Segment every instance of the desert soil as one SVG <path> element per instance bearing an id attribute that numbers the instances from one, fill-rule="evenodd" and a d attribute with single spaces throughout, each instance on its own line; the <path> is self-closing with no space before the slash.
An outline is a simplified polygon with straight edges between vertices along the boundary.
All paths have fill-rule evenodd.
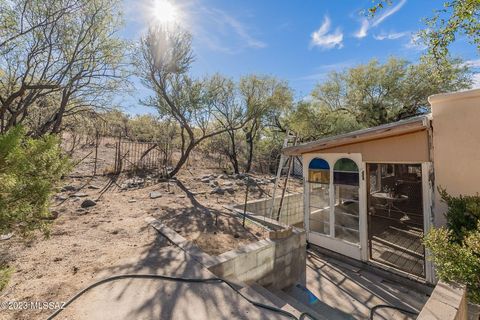
<path id="1" fill-rule="evenodd" d="M 155 217 L 211 255 L 217 255 L 246 244 L 266 237 L 266 230 L 252 223 L 243 227 L 240 219 L 224 207 L 228 205 L 243 203 L 246 187 L 240 178 L 223 174 L 220 170 L 205 169 L 189 167 L 179 173 L 176 180 L 159 182 L 153 178 L 128 177 L 124 174 L 100 197 L 102 189 L 109 181 L 108 177 L 77 177 L 92 169 L 87 160 L 80 164 L 73 173 L 76 178 L 67 178 L 61 183 L 68 188 L 56 194 L 51 208 L 58 216 L 52 223 L 50 236 L 46 238 L 38 233 L 33 240 L 25 240 L 16 235 L 8 240 L 0 241 L 0 262 L 13 267 L 14 271 L 9 284 L 0 294 L 0 301 L 64 301 L 97 278 L 99 273 L 107 269 L 114 269 L 119 262 L 126 257 L 137 257 L 141 259 L 152 251 L 169 244 L 144 221 L 146 217 Z M 43 319 L 52 312 L 44 309 L 23 311 L 0 311 L 0 319 Z M 273 187 L 272 176 L 253 175 L 262 186 L 251 188 L 248 200 L 265 198 L 264 190 L 270 192 Z M 81 208 L 81 203 L 87 199 L 96 200 L 96 205 L 86 209 Z M 211 193 L 220 187 L 225 193 Z M 107 151 L 101 150 L 102 156 L 108 157 Z"/>

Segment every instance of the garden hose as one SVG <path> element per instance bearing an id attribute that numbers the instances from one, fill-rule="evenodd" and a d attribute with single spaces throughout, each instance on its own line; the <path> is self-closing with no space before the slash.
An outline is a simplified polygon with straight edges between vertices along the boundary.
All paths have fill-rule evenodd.
<path id="1" fill-rule="evenodd" d="M 276 307 L 271 306 L 251 300 L 240 292 L 235 286 L 226 280 L 216 277 L 200 279 L 196 278 L 188 278 L 176 277 L 152 274 L 126 274 L 122 275 L 118 275 L 105 278 L 94 283 L 83 289 L 77 293 L 64 304 L 62 309 L 57 310 L 46 319 L 48 320 L 52 320 L 63 310 L 86 292 L 100 285 L 105 283 L 123 279 L 149 279 L 191 283 L 205 283 L 209 284 L 214 283 L 224 283 L 239 294 L 243 298 L 253 305 L 257 307 L 281 314 L 282 315 L 291 319 L 300 320 L 308 318 L 314 320 L 320 320 L 307 313 L 302 313 L 299 318 L 289 312 Z"/>
<path id="2" fill-rule="evenodd" d="M 390 305 L 387 305 L 381 304 L 373 307 L 370 311 L 370 320 L 373 320 L 374 315 L 377 309 L 386 308 L 397 310 L 401 312 L 417 316 L 419 313 L 415 311 L 402 308 Z"/>

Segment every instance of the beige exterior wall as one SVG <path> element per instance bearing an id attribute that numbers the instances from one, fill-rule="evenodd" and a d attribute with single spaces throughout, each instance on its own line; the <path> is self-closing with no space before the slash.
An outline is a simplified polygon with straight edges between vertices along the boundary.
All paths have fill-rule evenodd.
<path id="1" fill-rule="evenodd" d="M 473 195 L 480 192 L 480 89 L 457 93 L 436 95 L 429 98 L 432 107 L 433 121 L 433 150 L 435 181 L 435 189 L 440 186 L 447 189 L 450 194 L 457 195 Z M 446 206 L 441 202 L 437 190 L 434 199 L 434 207 L 435 225 L 439 226 L 445 223 L 444 213 Z"/>
<path id="2" fill-rule="evenodd" d="M 428 133 L 426 129 L 421 131 L 379 139 L 362 142 L 320 150 L 316 152 L 312 152 L 313 154 L 332 153 L 362 153 L 362 160 L 368 162 L 410 162 L 414 163 L 421 162 L 429 162 L 429 154 Z"/>

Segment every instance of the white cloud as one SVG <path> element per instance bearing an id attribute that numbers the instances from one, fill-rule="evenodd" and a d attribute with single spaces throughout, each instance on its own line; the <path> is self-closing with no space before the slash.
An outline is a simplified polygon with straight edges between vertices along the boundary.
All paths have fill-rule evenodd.
<path id="1" fill-rule="evenodd" d="M 373 36 L 375 40 L 380 40 L 378 41 L 387 40 L 393 40 L 401 38 L 411 33 L 408 31 L 404 31 L 406 32 L 397 32 L 387 33 L 383 33 L 376 35 Z"/>
<path id="2" fill-rule="evenodd" d="M 480 59 L 475 59 L 477 60 L 469 60 L 465 61 L 465 65 L 472 68 L 480 68 Z"/>
<path id="3" fill-rule="evenodd" d="M 421 51 L 426 49 L 428 47 L 422 41 L 422 40 L 419 34 L 417 33 L 412 33 L 409 42 L 405 44 L 405 47 L 409 49 L 413 49 Z"/>
<path id="4" fill-rule="evenodd" d="M 367 18 L 362 19 L 360 29 L 353 35 L 358 38 L 363 38 L 367 36 L 368 32 L 368 30 L 379 25 L 386 19 L 400 10 L 404 5 L 407 1 L 408 0 L 401 0 L 399 3 L 392 7 L 384 10 L 377 16 L 371 20 L 365 19 Z"/>
<path id="5" fill-rule="evenodd" d="M 212 13 L 213 11 L 217 17 L 219 23 L 224 24 L 231 28 L 237 36 L 243 40 L 247 47 L 256 48 L 263 48 L 268 47 L 266 43 L 257 39 L 251 35 L 248 31 L 247 27 L 234 17 L 219 9 L 212 9 Z"/>
<path id="6" fill-rule="evenodd" d="M 348 60 L 340 62 L 329 64 L 325 64 L 315 68 L 314 73 L 303 76 L 294 80 L 309 81 L 322 81 L 326 79 L 330 73 L 334 71 L 337 72 L 341 72 L 350 67 L 356 64 L 358 62 L 355 60 Z"/>
<path id="7" fill-rule="evenodd" d="M 334 32 L 330 33 L 331 22 L 329 17 L 325 15 L 324 20 L 318 30 L 314 31 L 311 35 L 311 39 L 310 46 L 316 46 L 327 49 L 331 49 L 336 47 L 341 48 L 343 47 L 343 33 L 340 28 L 336 28 Z"/>
<path id="8" fill-rule="evenodd" d="M 472 87 L 475 88 L 480 88 L 480 73 L 477 73 L 473 74 L 472 78 L 473 82 Z"/>
<path id="9" fill-rule="evenodd" d="M 473 84 L 472 85 L 473 88 L 480 88 L 480 59 L 477 59 L 473 60 L 468 60 L 464 62 L 465 63 L 463 64 L 471 69 L 475 69 L 471 71 L 474 73 L 472 75 Z"/>
<path id="10" fill-rule="evenodd" d="M 370 25 L 369 21 L 367 19 L 363 19 L 361 23 L 361 26 L 360 29 L 353 35 L 358 38 L 363 38 L 367 36 Z"/>

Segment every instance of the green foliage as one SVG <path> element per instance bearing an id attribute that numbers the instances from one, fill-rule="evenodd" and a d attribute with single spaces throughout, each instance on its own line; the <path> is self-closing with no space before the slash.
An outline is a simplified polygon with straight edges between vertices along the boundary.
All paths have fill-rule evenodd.
<path id="1" fill-rule="evenodd" d="M 444 188 L 439 190 L 443 201 L 448 205 L 448 210 L 446 214 L 447 222 L 447 228 L 431 229 L 424 239 L 424 245 L 432 252 L 432 260 L 435 264 L 438 277 L 443 280 L 449 281 L 453 281 L 467 285 L 470 299 L 476 303 L 480 303 L 480 196 L 461 196 L 455 197 L 448 194 Z"/>
<path id="2" fill-rule="evenodd" d="M 461 243 L 467 233 L 475 229 L 480 219 L 480 197 L 478 194 L 475 196 L 461 196 L 455 197 L 448 194 L 446 190 L 440 188 L 439 191 L 443 201 L 448 205 L 448 210 L 446 214 L 448 228 L 451 232 L 452 239 L 457 243 Z"/>
<path id="3" fill-rule="evenodd" d="M 10 279 L 11 275 L 13 272 L 13 268 L 12 268 L 8 266 L 0 266 L 0 292 L 6 287 Z"/>
<path id="4" fill-rule="evenodd" d="M 50 216 L 49 209 L 49 200 L 57 182 L 70 168 L 70 161 L 62 156 L 58 138 L 49 134 L 39 139 L 33 139 L 26 136 L 23 127 L 15 127 L 0 136 L 0 183 L 1 187 L 0 194 L 0 234 L 6 233 L 16 230 L 25 235 L 36 229 L 47 231 L 48 220 Z"/>
<path id="5" fill-rule="evenodd" d="M 474 230 L 465 232 L 462 240 L 459 244 L 457 238 L 452 231 L 445 228 L 432 229 L 424 238 L 424 244 L 431 252 L 433 261 L 436 267 L 436 271 L 438 276 L 441 280 L 457 282 L 467 285 L 470 300 L 475 303 L 480 303 L 480 221 Z"/>
<path id="6" fill-rule="evenodd" d="M 359 65 L 344 71 L 331 73 L 328 80 L 315 88 L 311 95 L 320 108 L 320 111 L 325 110 L 333 112 L 345 112 L 354 118 L 360 127 L 369 127 L 383 124 L 425 113 L 429 110 L 428 96 L 441 92 L 446 92 L 469 88 L 472 82 L 467 68 L 458 60 L 451 59 L 444 61 L 441 68 L 432 59 L 424 58 L 417 64 L 411 64 L 404 60 L 391 57 L 386 63 L 381 64 L 375 59 L 366 64 Z"/>
<path id="7" fill-rule="evenodd" d="M 364 127 L 358 123 L 352 114 L 343 110 L 332 110 L 319 101 L 303 101 L 298 103 L 288 116 L 287 116 L 285 121 L 288 127 L 299 135 L 302 141 L 306 141 L 318 139 L 323 137 L 335 135 L 351 131 Z"/>
<path id="8" fill-rule="evenodd" d="M 440 62 L 448 57 L 448 48 L 459 37 L 465 36 L 472 45 L 476 46 L 477 50 L 480 51 L 480 1 L 476 0 L 452 0 L 443 2 L 443 7 L 436 10 L 433 16 L 425 18 L 426 26 L 420 33 L 421 38 L 428 45 L 428 54 L 436 60 Z M 374 0 L 374 5 L 368 9 L 369 15 L 373 16 L 388 5 L 392 5 L 393 0 Z"/>

